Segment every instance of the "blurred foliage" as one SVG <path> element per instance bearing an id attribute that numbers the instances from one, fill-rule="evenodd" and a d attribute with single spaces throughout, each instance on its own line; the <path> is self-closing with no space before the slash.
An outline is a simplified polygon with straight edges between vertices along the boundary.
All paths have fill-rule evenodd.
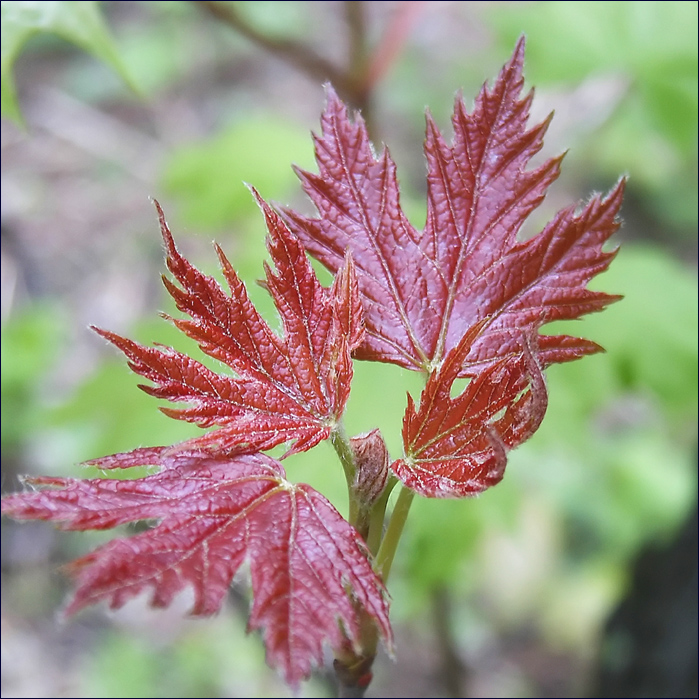
<path id="1" fill-rule="evenodd" d="M 697 99 L 697 67 L 696 58 L 698 3 L 685 1 L 651 1 L 645 2 L 541 2 L 521 4 L 506 12 L 498 12 L 491 8 L 491 20 L 504 38 L 505 46 L 509 46 L 522 32 L 528 37 L 527 68 L 529 81 L 533 84 L 549 84 L 556 82 L 577 83 L 600 71 L 621 70 L 631 76 L 634 86 L 643 100 L 649 126 L 682 149 L 688 149 L 696 143 Z M 556 36 L 558 41 L 545 41 L 549 36 Z"/>
<path id="2" fill-rule="evenodd" d="M 526 75 L 529 83 L 542 88 L 553 85 L 574 85 L 601 75 L 616 74 L 628 81 L 626 93 L 610 119 L 585 143 L 585 157 L 588 166 L 616 177 L 619 172 L 629 172 L 633 186 L 640 186 L 657 194 L 654 202 L 671 221 L 696 225 L 698 86 L 697 46 L 699 5 L 694 1 L 652 1 L 644 2 L 540 2 L 511 4 L 505 13 L 495 4 L 489 8 L 488 18 L 501 38 L 500 47 L 505 52 L 523 32 L 527 37 Z"/>
<path id="3" fill-rule="evenodd" d="M 34 36 L 42 34 L 53 34 L 80 47 L 111 66 L 129 86 L 135 87 L 121 60 L 119 50 L 113 41 L 100 11 L 98 2 L 59 0 L 37 2 L 29 0 L 4 0 L 1 5 L 0 74 L 2 85 L 0 106 L 2 115 L 20 122 L 21 114 L 17 101 L 14 81 L 12 73 L 14 63 L 27 42 Z"/>
<path id="4" fill-rule="evenodd" d="M 512 454 L 504 482 L 481 497 L 462 501 L 416 500 L 400 549 L 391 586 L 395 619 L 415 618 L 424 612 L 433 589 L 445 584 L 467 600 L 478 594 L 479 605 L 462 605 L 456 613 L 465 647 L 492 632 L 491 627 L 533 619 L 551 639 L 584 653 L 625 582 L 626 564 L 645 541 L 671 536 L 696 495 L 697 343 L 697 272 L 659 247 L 628 242 L 595 287 L 626 297 L 605 311 L 568 326 L 568 331 L 598 341 L 608 352 L 548 370 L 550 409 L 536 437 Z M 672 243 L 668 236 L 696 225 L 697 3 L 661 2 L 542 2 L 485 4 L 485 23 L 496 34 L 498 45 L 485 48 L 490 66 L 500 66 L 520 34 L 527 34 L 526 77 L 541 90 L 575 86 L 608 74 L 622 76 L 625 87 L 611 114 L 574 149 L 577 182 L 604 182 L 624 171 L 630 173 L 630 204 L 658 217 L 656 240 Z M 122 358 L 103 359 L 59 406 L 45 390 L 67 347 L 66 319 L 55 306 L 30 305 L 14 310 L 2 333 L 2 454 L 26 450 L 40 466 L 65 473 L 69 464 L 133 447 L 178 442 L 199 430 L 159 414 L 156 401 L 139 391 Z M 273 328 L 280 326 L 265 292 L 254 283 L 262 274 L 264 222 L 243 182 L 250 182 L 265 197 L 285 203 L 301 190 L 290 164 L 313 167 L 309 126 L 264 110 L 246 94 L 206 138 L 169 146 L 160 170 L 162 185 L 178 208 L 173 230 L 177 238 L 187 230 L 231 231 L 231 240 L 219 240 Z M 19 119 L 11 66 L 30 37 L 46 30 L 83 47 L 134 81 L 152 100 L 175 85 L 195 62 L 200 71 L 220 47 L 206 44 L 208 29 L 186 2 L 146 3 L 152 20 L 123 33 L 116 49 L 93 2 L 2 2 L 2 113 Z M 262 668 L 263 652 L 258 639 L 243 639 L 242 625 L 213 623 L 189 629 L 174 643 L 148 643 L 134 633 L 111 631 L 86 668 L 85 696 L 212 696 L 225 691 L 231 673 L 252 696 L 278 696 L 279 686 L 246 676 Z M 421 118 L 421 106 L 443 90 L 443 80 L 456 80 L 434 106 L 436 115 L 449 106 L 451 92 L 473 76 L 484 77 L 482 64 L 451 61 L 448 72 L 431 77 L 435 66 L 410 45 L 376 97 L 395 123 L 386 124 L 381 137 L 392 145 L 392 133 Z M 359 362 L 345 422 L 351 434 L 380 427 L 393 457 L 401 454 L 400 430 L 406 391 L 418 397 L 422 377 L 392 366 Z M 326 444 L 284 462 L 292 481 L 309 481 L 345 512 L 346 488 L 333 450 Z M 248 16 L 271 33 L 298 38 L 313 36 L 311 3 L 237 3 Z M 156 340 L 192 354 L 194 346 L 165 322 L 145 319 L 126 333 L 147 344 Z M 425 184 L 423 166 L 402 169 L 405 209 L 425 211 L 414 192 Z M 89 68 L 81 68 L 86 98 L 119 95 L 120 86 L 96 81 Z M 242 39 L 230 39 L 231 51 L 252 52 Z M 211 248 L 202 267 L 216 274 Z M 630 226 L 621 233 L 634 239 Z"/>
<path id="5" fill-rule="evenodd" d="M 235 619 L 228 614 L 205 625 L 190 620 L 177 637 L 150 632 L 143 638 L 111 632 L 85 669 L 84 696 L 135 698 L 146 696 L 155 698 L 233 696 L 277 697 L 287 693 L 283 683 L 271 674 L 261 678 L 260 669 L 264 664 L 264 649 L 258 638 L 245 635 L 243 617 Z M 320 681 L 312 680 L 304 689 L 304 697 L 327 696 Z M 230 672 L 231 658 L 235 658 L 235 673 Z M 153 611 L 144 610 L 145 617 L 153 617 Z"/>
<path id="6" fill-rule="evenodd" d="M 285 0 L 270 0 L 263 5 L 255 0 L 243 0 L 236 3 L 237 10 L 268 35 L 284 38 L 306 39 L 313 30 L 314 11 L 307 3 L 298 2 L 289 2 Z"/>
<path id="7" fill-rule="evenodd" d="M 13 317 L 3 324 L 1 343 L 2 358 L 1 369 L 1 417 L 2 455 L 15 454 L 33 433 L 42 425 L 41 390 L 44 381 L 56 362 L 61 348 L 65 342 L 65 328 L 60 310 L 38 304 L 24 309 L 22 313 Z"/>
<path id="8" fill-rule="evenodd" d="M 128 368 L 121 357 L 115 356 L 102 362 L 76 389 L 69 398 L 59 405 L 47 407 L 42 428 L 42 436 L 52 460 L 44 467 L 64 471 L 67 464 L 75 464 L 104 455 L 130 450 L 137 446 L 166 445 L 175 443 L 200 434 L 200 428 L 188 423 L 173 420 L 157 410 L 157 402 L 138 389 L 139 379 Z M 157 337 L 161 343 L 177 346 L 200 359 L 203 354 L 190 342 L 170 324 L 154 318 L 138 324 L 133 330 L 134 335 L 149 338 Z M 143 469 L 110 472 L 110 477 L 134 478 L 144 475 Z M 94 471 L 81 466 L 74 468 L 74 474 L 87 477 L 96 475 Z"/>
<path id="9" fill-rule="evenodd" d="M 287 197 L 298 188 L 297 179 L 290 167 L 292 163 L 308 169 L 313 163 L 312 146 L 307 130 L 272 115 L 246 114 L 244 118 L 201 143 L 180 147 L 173 152 L 164 167 L 164 186 L 180 207 L 180 217 L 185 225 L 215 229 L 231 226 L 259 210 L 244 182 L 254 186 L 263 197 Z"/>

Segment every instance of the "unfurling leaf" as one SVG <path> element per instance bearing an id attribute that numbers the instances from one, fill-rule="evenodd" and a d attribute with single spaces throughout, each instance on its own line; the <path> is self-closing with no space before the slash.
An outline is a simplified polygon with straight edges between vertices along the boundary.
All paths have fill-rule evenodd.
<path id="1" fill-rule="evenodd" d="M 322 288 L 298 240 L 255 192 L 269 230 L 268 246 L 277 271 L 266 270 L 266 285 L 274 300 L 284 326 L 284 335 L 281 339 L 269 327 L 251 303 L 244 286 L 220 248 L 216 247 L 231 295 L 226 294 L 214 279 L 201 273 L 179 254 L 159 206 L 160 222 L 166 247 L 168 267 L 182 288 L 164 278 L 164 283 L 180 309 L 192 318 L 173 321 L 179 329 L 198 342 L 204 352 L 231 367 L 238 377 L 215 373 L 196 360 L 169 348 L 148 348 L 104 330 L 96 330 L 122 350 L 128 358 L 131 369 L 157 384 L 153 387 L 141 386 L 147 393 L 176 402 L 190 402 L 194 407 L 183 409 L 162 409 L 168 415 L 204 426 L 221 426 L 196 441 L 203 448 L 230 449 L 244 443 L 253 450 L 265 450 L 283 442 L 296 440 L 289 452 L 305 451 L 327 437 L 346 405 L 353 371 L 350 352 L 363 338 L 363 322 L 352 258 L 348 256 L 331 289 Z"/>
<path id="2" fill-rule="evenodd" d="M 323 496 L 309 486 L 288 483 L 282 464 L 260 453 L 217 457 L 189 449 L 190 442 L 175 447 L 142 449 L 93 462 L 103 468 L 157 465 L 160 472 L 137 480 L 36 478 L 29 482 L 43 489 L 3 498 L 2 512 L 17 519 L 47 520 L 71 530 L 104 529 L 145 519 L 159 520 L 159 524 L 146 532 L 107 543 L 69 566 L 78 586 L 68 613 L 105 599 L 115 609 L 146 589 L 152 589 L 152 605 L 166 607 L 188 585 L 194 591 L 193 615 L 209 615 L 220 609 L 235 573 L 246 559 L 250 564 L 253 592 L 249 629 L 263 629 L 269 663 L 281 670 L 286 681 L 294 685 L 309 675 L 313 666 L 322 664 L 324 641 L 334 649 L 360 644 L 362 612 L 369 614 L 390 646 L 391 634 L 384 588 L 372 569 L 362 539 Z"/>
<path id="3" fill-rule="evenodd" d="M 543 377 L 530 349 L 526 346 L 519 357 L 507 357 L 491 364 L 473 378 L 463 392 L 455 398 L 450 397 L 451 388 L 458 375 L 464 359 L 486 321 L 482 321 L 468 332 L 457 346 L 450 351 L 438 371 L 430 375 L 417 410 L 410 395 L 403 425 L 403 437 L 406 456 L 392 464 L 391 468 L 406 485 L 426 497 L 460 497 L 476 494 L 497 483 L 503 478 L 507 452 L 530 437 L 540 425 L 546 411 L 547 395 Z"/>
<path id="4" fill-rule="evenodd" d="M 318 209 L 319 218 L 307 218 L 287 209 L 284 216 L 307 250 L 333 272 L 341 268 L 347 247 L 354 256 L 365 311 L 366 337 L 355 353 L 358 358 L 389 362 L 414 370 L 432 372 L 472 326 L 484 318 L 489 320 L 465 357 L 460 375 L 475 375 L 482 368 L 520 350 L 522 330 L 534 335 L 545 322 L 574 318 L 601 309 L 618 297 L 585 289 L 590 279 L 607 268 L 615 254 L 601 251 L 604 243 L 620 225 L 615 219 L 622 199 L 623 181 L 604 199 L 594 196 L 578 215 L 573 207 L 562 210 L 540 234 L 522 243 L 516 237 L 525 219 L 541 203 L 550 184 L 558 177 L 561 158 L 550 159 L 534 169 L 526 169 L 531 158 L 540 150 L 549 119 L 527 130 L 532 93 L 521 99 L 524 44 L 522 39 L 492 88 L 483 87 L 470 114 L 461 98 L 457 99 L 452 120 L 454 141 L 449 147 L 428 113 L 425 152 L 428 163 L 428 203 L 426 228 L 420 232 L 410 224 L 400 206 L 395 164 L 386 149 L 375 158 L 362 118 L 350 121 L 345 107 L 331 89 L 322 122 L 322 135 L 315 140 L 319 175 L 298 170 L 304 188 Z M 602 349 L 591 341 L 565 336 L 538 337 L 537 360 L 541 366 L 572 360 Z"/>

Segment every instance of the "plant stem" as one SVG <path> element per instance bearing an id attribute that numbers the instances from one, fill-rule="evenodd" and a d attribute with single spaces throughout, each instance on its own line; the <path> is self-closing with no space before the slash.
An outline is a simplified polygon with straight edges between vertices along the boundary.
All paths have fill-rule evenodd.
<path id="1" fill-rule="evenodd" d="M 355 479 L 357 467 L 355 457 L 342 422 L 338 422 L 331 434 L 330 439 L 343 467 L 348 488 L 349 508 L 348 520 L 359 532 L 363 538 L 367 539 L 369 527 L 369 513 L 363 509 L 355 491 Z"/>
<path id="2" fill-rule="evenodd" d="M 341 421 L 336 424 L 331 433 L 330 438 L 332 444 L 342 464 L 348 486 L 350 489 L 353 485 L 356 473 L 356 463 L 353 451 L 342 422 Z"/>
<path id="3" fill-rule="evenodd" d="M 388 499 L 397 481 L 396 477 L 391 477 L 379 499 L 375 503 L 371 511 L 369 525 L 369 529 L 366 542 L 371 554 L 375 557 L 380 547 L 383 535 L 383 527 Z"/>
<path id="4" fill-rule="evenodd" d="M 365 2 L 354 0 L 346 0 L 344 4 L 345 18 L 348 29 L 348 57 L 347 61 L 348 71 L 355 82 L 359 82 L 365 75 L 368 56 L 367 37 L 367 23 Z"/>
<path id="5" fill-rule="evenodd" d="M 379 638 L 378 629 L 375 622 L 364 609 L 359 609 L 362 628 L 361 635 L 360 652 L 353 651 L 349 643 L 343 651 L 336 651 L 334 666 L 339 683 L 339 697 L 362 697 L 372 678 L 371 667 L 375 659 Z M 402 488 L 395 505 L 391 519 L 378 551 L 374 565 L 378 575 L 386 582 L 400 537 L 415 493 L 407 488 Z M 380 537 L 387 498 L 396 481 L 392 480 L 372 510 L 372 524 L 370 540 L 374 546 Z"/>
<path id="6" fill-rule="evenodd" d="M 367 40 L 368 33 L 367 28 L 366 3 L 359 0 L 345 0 L 344 5 L 346 22 L 348 30 L 349 47 L 346 74 L 352 95 L 348 95 L 353 106 L 362 113 L 370 138 L 374 140 L 376 136 L 372 105 L 371 94 L 366 78 L 369 65 L 369 52 Z"/>
<path id="7" fill-rule="evenodd" d="M 415 494 L 412 490 L 402 487 L 395 505 L 387 528 L 376 557 L 374 565 L 375 569 L 385 584 L 387 581 L 400 538 Z"/>
<path id="8" fill-rule="evenodd" d="M 341 699 L 351 699 L 363 697 L 371 681 L 372 677 L 371 669 L 375 655 L 375 645 L 374 648 L 374 654 L 368 657 L 353 658 L 348 664 L 337 658 L 334 661 L 334 667 L 338 683 L 338 697 Z"/>

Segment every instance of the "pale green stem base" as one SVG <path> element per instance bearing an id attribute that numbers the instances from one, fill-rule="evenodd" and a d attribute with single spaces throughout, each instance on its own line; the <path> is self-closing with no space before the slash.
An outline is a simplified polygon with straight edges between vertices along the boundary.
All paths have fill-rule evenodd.
<path id="1" fill-rule="evenodd" d="M 415 493 L 408 488 L 402 487 L 395 505 L 387 528 L 375 559 L 374 567 L 377 573 L 386 584 L 397 548 Z"/>

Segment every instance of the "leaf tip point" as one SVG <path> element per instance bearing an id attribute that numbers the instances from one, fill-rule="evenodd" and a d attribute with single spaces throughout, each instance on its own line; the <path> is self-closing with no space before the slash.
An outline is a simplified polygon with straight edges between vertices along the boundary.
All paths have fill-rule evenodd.
<path id="1" fill-rule="evenodd" d="M 323 85 L 323 89 L 326 97 L 326 101 L 328 104 L 332 101 L 341 102 L 337 93 L 334 87 L 330 81 L 326 81 Z"/>
<path id="2" fill-rule="evenodd" d="M 110 331 L 104 329 L 97 326 L 91 324 L 87 327 L 91 330 L 105 340 L 113 344 L 113 337 L 116 335 Z"/>
<path id="3" fill-rule="evenodd" d="M 151 200 L 155 207 L 158 216 L 158 220 L 166 252 L 168 258 L 178 257 L 179 255 L 171 232 L 166 219 L 164 211 L 158 200 L 151 197 Z"/>

